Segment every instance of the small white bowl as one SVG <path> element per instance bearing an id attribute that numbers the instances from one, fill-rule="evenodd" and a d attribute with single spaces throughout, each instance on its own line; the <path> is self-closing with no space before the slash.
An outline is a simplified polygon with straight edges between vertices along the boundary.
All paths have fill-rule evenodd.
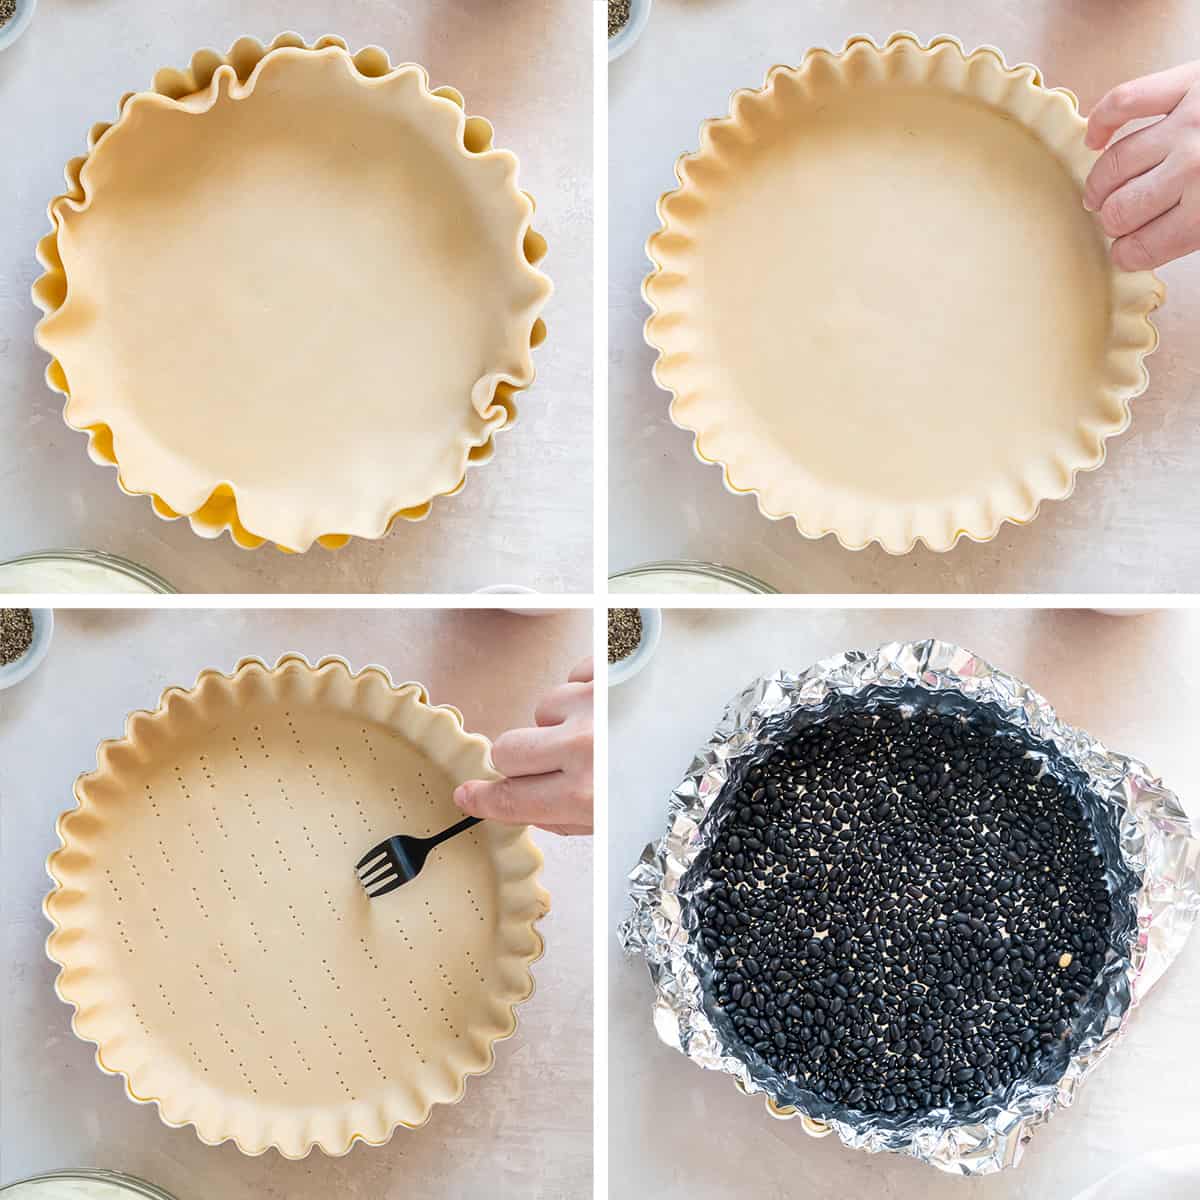
<path id="1" fill-rule="evenodd" d="M 53 612 L 49 609 L 31 609 L 34 627 L 32 642 L 22 657 L 11 663 L 0 667 L 0 691 L 13 686 L 29 676 L 43 661 L 49 649 L 53 631 Z"/>
<path id="2" fill-rule="evenodd" d="M 489 595 L 509 594 L 516 595 L 536 595 L 540 594 L 534 589 L 520 585 L 504 584 L 497 584 L 476 589 L 474 594 Z M 551 615 L 558 613 L 559 609 L 527 608 L 507 608 L 499 610 L 516 615 L 529 617 Z"/>
<path id="3" fill-rule="evenodd" d="M 0 27 L 0 52 L 16 42 L 26 30 L 32 21 L 37 4 L 37 0 L 17 0 L 16 11 L 6 24 Z"/>
<path id="4" fill-rule="evenodd" d="M 654 655 L 660 641 L 662 626 L 662 617 L 661 610 L 657 608 L 638 608 L 642 621 L 642 638 L 633 653 L 617 662 L 608 664 L 608 687 L 616 686 L 631 679 L 643 669 Z"/>
<path id="5" fill-rule="evenodd" d="M 642 35 L 649 21 L 654 0 L 631 0 L 629 19 L 619 33 L 608 39 L 608 56 L 610 64 L 626 53 Z"/>

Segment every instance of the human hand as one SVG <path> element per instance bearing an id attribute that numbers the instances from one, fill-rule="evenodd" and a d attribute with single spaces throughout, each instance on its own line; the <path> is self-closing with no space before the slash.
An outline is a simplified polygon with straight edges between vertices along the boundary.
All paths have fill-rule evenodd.
<path id="1" fill-rule="evenodd" d="M 1105 232 L 1113 238 L 1112 261 L 1127 272 L 1154 268 L 1200 248 L 1200 61 L 1121 84 L 1103 97 L 1088 116 L 1087 146 L 1098 150 L 1108 146 L 1091 171 L 1085 185 L 1084 204 L 1089 211 L 1098 212 Z M 1114 134 L 1129 121 L 1156 116 L 1162 118 L 1109 144 Z"/>
<path id="2" fill-rule="evenodd" d="M 534 715 L 536 727 L 507 731 L 494 741 L 492 756 L 495 767 L 505 778 L 498 781 L 471 780 L 459 786 L 454 793 L 454 803 L 470 815 L 516 824 L 530 824 L 560 834 L 591 834 L 593 825 L 593 663 L 589 657 L 571 672 L 567 683 L 552 690 L 540 701 Z"/>

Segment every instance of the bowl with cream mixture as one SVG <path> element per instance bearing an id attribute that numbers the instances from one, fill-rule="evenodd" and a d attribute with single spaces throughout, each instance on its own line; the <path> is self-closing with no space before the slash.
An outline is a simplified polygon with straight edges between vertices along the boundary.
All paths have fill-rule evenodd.
<path id="1" fill-rule="evenodd" d="M 0 563 L 0 594 L 170 594 L 177 591 L 172 585 L 149 569 L 121 557 L 91 550 L 56 550 L 29 554 Z"/>
<path id="2" fill-rule="evenodd" d="M 0 1188 L 0 1196 L 5 1200 L 175 1200 L 168 1193 L 147 1182 L 108 1171 L 81 1170 L 55 1172 L 20 1181 Z"/>

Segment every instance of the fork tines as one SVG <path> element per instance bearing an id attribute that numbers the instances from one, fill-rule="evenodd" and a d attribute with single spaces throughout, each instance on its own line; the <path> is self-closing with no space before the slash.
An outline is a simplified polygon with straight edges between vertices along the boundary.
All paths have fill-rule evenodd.
<path id="1" fill-rule="evenodd" d="M 363 857 L 356 866 L 358 877 L 369 898 L 376 898 L 400 886 L 406 881 L 401 874 L 389 839 L 376 846 Z"/>

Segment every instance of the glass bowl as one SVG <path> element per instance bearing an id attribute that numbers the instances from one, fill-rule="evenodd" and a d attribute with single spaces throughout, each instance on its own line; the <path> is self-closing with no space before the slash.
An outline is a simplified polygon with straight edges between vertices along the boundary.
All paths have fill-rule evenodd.
<path id="1" fill-rule="evenodd" d="M 717 564 L 693 560 L 670 560 L 647 563 L 613 574 L 609 579 L 609 591 L 613 594 L 776 594 L 778 590 L 742 571 Z"/>
<path id="2" fill-rule="evenodd" d="M 54 550 L 28 554 L 0 563 L 0 594 L 174 594 L 176 589 L 153 571 L 129 560 L 102 552 L 87 550 Z"/>
<path id="3" fill-rule="evenodd" d="M 0 1196 L 5 1200 L 175 1200 L 170 1194 L 145 1181 L 110 1171 L 78 1169 L 52 1172 L 0 1187 Z"/>

